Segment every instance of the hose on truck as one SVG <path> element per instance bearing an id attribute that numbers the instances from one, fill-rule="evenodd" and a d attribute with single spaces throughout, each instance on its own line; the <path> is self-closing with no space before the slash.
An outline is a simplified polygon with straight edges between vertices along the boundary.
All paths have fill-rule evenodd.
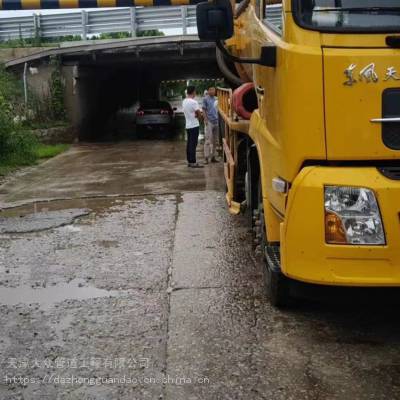
<path id="1" fill-rule="evenodd" d="M 221 51 L 217 46 L 216 51 L 216 60 L 219 68 L 226 79 L 231 83 L 236 86 L 241 86 L 244 82 L 241 78 L 232 71 L 227 64 L 226 59 Z"/>
<path id="2" fill-rule="evenodd" d="M 258 108 L 258 101 L 253 82 L 249 82 L 244 84 L 239 87 L 233 92 L 232 105 L 235 112 L 242 118 L 246 120 L 250 119 L 253 111 Z"/>

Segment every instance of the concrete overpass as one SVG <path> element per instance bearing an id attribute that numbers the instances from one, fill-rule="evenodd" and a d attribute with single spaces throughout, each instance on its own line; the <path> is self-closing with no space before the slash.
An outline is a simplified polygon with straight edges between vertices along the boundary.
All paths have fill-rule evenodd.
<path id="1" fill-rule="evenodd" d="M 64 44 L 57 48 L 44 49 L 29 55 L 6 61 L 5 66 L 16 73 L 23 74 L 25 65 L 29 87 L 42 97 L 48 95 L 50 77 L 54 67 L 50 60 L 56 58 L 60 59 L 62 74 L 65 84 L 65 103 L 70 120 L 76 128 L 80 139 L 88 140 L 97 139 L 102 133 L 107 120 L 120 108 L 127 107 L 142 98 L 153 98 L 157 96 L 161 80 L 218 78 L 222 76 L 216 64 L 214 43 L 200 42 L 196 36 L 185 35 L 181 36 L 149 37 L 117 40 L 74 42 Z"/>

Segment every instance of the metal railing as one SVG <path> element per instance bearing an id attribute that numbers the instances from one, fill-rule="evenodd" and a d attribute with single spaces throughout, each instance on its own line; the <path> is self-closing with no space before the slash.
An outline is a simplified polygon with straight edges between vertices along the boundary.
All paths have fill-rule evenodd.
<path id="1" fill-rule="evenodd" d="M 229 118 L 233 119 L 234 115 L 233 116 L 232 99 L 232 89 L 222 88 L 218 87 L 217 90 L 218 101 L 218 105 L 219 111 L 223 113 L 225 118 Z"/>
<path id="2" fill-rule="evenodd" d="M 83 10 L 52 14 L 34 14 L 30 16 L 0 18 L 0 42 L 14 39 L 39 38 L 53 38 L 72 35 L 81 36 L 83 40 L 105 33 L 129 32 L 133 38 L 139 32 L 149 30 L 179 29 L 186 35 L 188 28 L 196 27 L 196 6 L 183 6 L 171 7 L 164 7 L 149 8 L 141 7 L 108 9 L 89 11 Z"/>

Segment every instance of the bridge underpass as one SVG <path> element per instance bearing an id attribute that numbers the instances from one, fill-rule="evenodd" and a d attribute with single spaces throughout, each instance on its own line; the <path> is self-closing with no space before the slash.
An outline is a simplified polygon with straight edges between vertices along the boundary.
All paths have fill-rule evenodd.
<path id="1" fill-rule="evenodd" d="M 100 140 L 106 135 L 110 118 L 120 109 L 129 107 L 139 100 L 158 98 L 161 81 L 185 79 L 219 79 L 222 75 L 216 63 L 214 43 L 199 42 L 196 36 L 176 36 L 172 37 L 154 37 L 80 45 L 48 50 L 15 60 L 9 61 L 5 66 L 21 74 L 26 63 L 30 72 L 34 68 L 37 75 L 28 76 L 30 87 L 43 90 L 44 81 L 49 74 L 52 67 L 48 60 L 57 56 L 61 62 L 65 85 L 65 103 L 69 117 L 77 132 L 78 138 L 85 141 Z"/>

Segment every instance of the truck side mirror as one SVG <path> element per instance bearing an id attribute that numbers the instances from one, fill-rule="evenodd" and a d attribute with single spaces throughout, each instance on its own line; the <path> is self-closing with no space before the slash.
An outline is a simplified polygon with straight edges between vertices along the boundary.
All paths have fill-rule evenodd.
<path id="1" fill-rule="evenodd" d="M 210 40 L 214 41 L 227 39 L 233 36 L 234 31 L 233 26 L 233 13 L 231 4 L 229 0 L 214 0 L 213 4 L 207 2 L 198 4 L 196 9 L 197 13 L 197 21 L 198 35 L 201 40 Z"/>
<path id="2" fill-rule="evenodd" d="M 277 49 L 275 45 L 266 45 L 261 48 L 261 55 L 258 64 L 269 67 L 276 67 L 277 63 Z"/>

